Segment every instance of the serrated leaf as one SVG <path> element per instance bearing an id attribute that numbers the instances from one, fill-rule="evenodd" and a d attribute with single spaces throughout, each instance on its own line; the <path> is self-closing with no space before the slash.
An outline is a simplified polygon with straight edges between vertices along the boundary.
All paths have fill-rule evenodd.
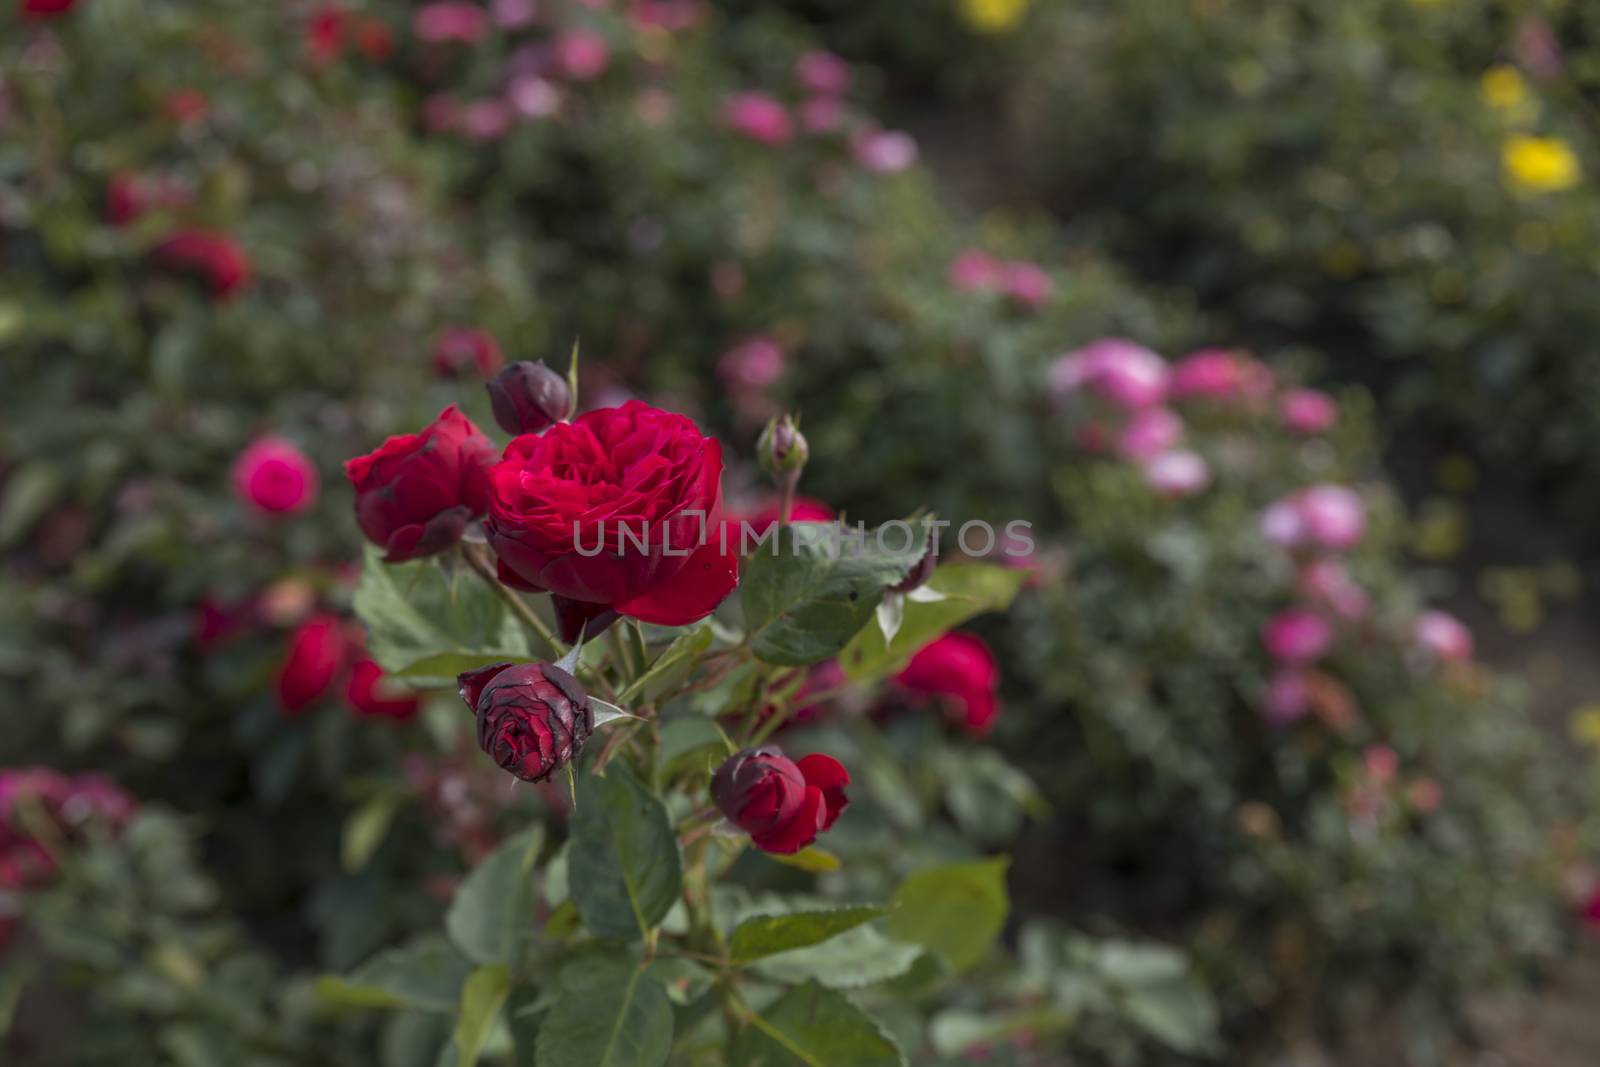
<path id="1" fill-rule="evenodd" d="M 898 1047 L 877 1023 L 840 992 L 810 980 L 785 994 L 756 1015 L 735 1040 L 729 1061 L 744 1067 L 905 1067 L 906 1059 Z"/>
<path id="2" fill-rule="evenodd" d="M 677 839 L 661 801 L 642 786 L 621 762 L 612 764 L 604 778 L 589 774 L 580 784 L 568 855 L 569 881 L 574 886 L 583 886 L 583 892 L 572 896 L 587 928 L 598 936 L 626 940 L 639 939 L 664 918 L 681 890 L 681 861 Z"/>
<path id="3" fill-rule="evenodd" d="M 496 1017 L 508 997 L 510 986 L 509 973 L 503 965 L 492 965 L 479 968 L 469 976 L 462 991 L 461 1004 L 453 1039 L 456 1052 L 455 1067 L 475 1067 Z"/>
<path id="4" fill-rule="evenodd" d="M 730 960 L 741 963 L 821 943 L 884 914 L 886 909 L 875 906 L 851 906 L 830 909 L 794 912 L 780 915 L 756 916 L 746 919 L 735 929 L 730 942 Z"/>
<path id="5" fill-rule="evenodd" d="M 1002 857 L 977 862 L 944 865 L 919 871 L 908 877 L 897 889 L 885 927 L 891 938 L 924 947 L 940 956 L 956 971 L 966 970 L 980 962 L 1002 930 L 1009 907 L 1005 878 L 1010 859 Z"/>
<path id="6" fill-rule="evenodd" d="M 354 608 L 367 630 L 367 650 L 384 669 L 416 687 L 453 688 L 456 684 L 456 666 L 470 659 L 475 665 L 533 658 L 526 635 L 492 590 L 474 575 L 464 574 L 451 581 L 431 559 L 401 564 L 384 564 L 379 550 L 369 545 L 365 551 L 361 581 L 354 598 Z"/>
<path id="7" fill-rule="evenodd" d="M 383 951 L 345 976 L 323 976 L 315 986 L 317 996 L 330 1003 L 359 1007 L 410 1008 L 425 1011 L 452 1011 L 458 1002 L 462 986 L 471 970 L 471 964 L 441 936 L 426 935 L 407 945 Z"/>
<path id="8" fill-rule="evenodd" d="M 670 999 L 648 969 L 620 961 L 597 961 L 574 976 L 564 972 L 562 979 L 565 990 L 543 1021 L 537 1040 L 536 1067 L 660 1067 L 670 1054 L 673 1032 L 673 1014 Z"/>
<path id="9" fill-rule="evenodd" d="M 544 838 L 543 827 L 534 825 L 509 839 L 470 872 L 457 891 L 446 916 L 446 929 L 453 943 L 469 958 L 480 963 L 502 963 L 517 967 L 534 935 L 535 899 L 533 869 Z"/>
<path id="10" fill-rule="evenodd" d="M 899 623 L 892 640 L 886 640 L 883 627 L 867 627 L 855 635 L 838 658 L 847 678 L 864 683 L 890 676 L 902 668 L 917 651 L 946 632 L 978 614 L 1006 611 L 1027 578 L 1027 571 L 987 563 L 965 562 L 941 564 L 924 587 L 941 595 L 941 599 L 931 601 L 925 597 L 908 596 L 902 604 Z"/>
<path id="11" fill-rule="evenodd" d="M 898 552 L 883 550 L 874 531 L 868 531 L 859 547 L 844 538 L 841 544 L 822 531 L 836 529 L 819 523 L 782 526 L 776 534 L 776 552 L 763 546 L 745 561 L 740 582 L 742 607 L 755 654 L 766 663 L 802 667 L 837 655 L 871 620 L 885 590 L 905 576 L 922 555 L 921 545 Z"/>

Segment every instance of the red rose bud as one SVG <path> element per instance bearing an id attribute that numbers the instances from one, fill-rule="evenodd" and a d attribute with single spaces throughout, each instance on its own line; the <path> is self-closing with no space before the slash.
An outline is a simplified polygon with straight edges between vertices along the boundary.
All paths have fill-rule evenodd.
<path id="1" fill-rule="evenodd" d="M 251 279 L 250 263 L 242 247 L 228 235 L 203 231 L 184 231 L 172 235 L 156 247 L 154 255 L 158 262 L 171 269 L 196 275 L 207 283 L 215 299 L 220 301 L 229 299 L 238 293 Z"/>
<path id="2" fill-rule="evenodd" d="M 769 421 L 757 443 L 757 456 L 759 465 L 763 471 L 775 477 L 786 474 L 795 474 L 802 470 L 808 460 L 809 452 L 807 443 L 792 416 L 785 415 Z"/>
<path id="3" fill-rule="evenodd" d="M 354 665 L 346 687 L 345 698 L 350 707 L 361 716 L 372 718 L 387 718 L 403 721 L 413 718 L 419 710 L 420 700 L 403 690 L 396 691 L 388 688 L 382 668 L 375 661 L 363 658 Z"/>
<path id="4" fill-rule="evenodd" d="M 488 331 L 480 328 L 455 327 L 442 331 L 436 342 L 433 355 L 434 369 L 443 377 L 457 377 L 469 371 L 486 378 L 501 368 L 504 358 L 498 343 Z"/>
<path id="5" fill-rule="evenodd" d="M 954 715 L 970 734 L 981 737 L 991 729 L 1000 709 L 998 697 L 998 668 L 993 655 L 982 640 L 971 634 L 951 632 L 944 635 L 920 649 L 894 680 L 911 692 L 936 698 L 950 707 Z"/>
<path id="6" fill-rule="evenodd" d="M 280 706 L 285 713 L 292 715 L 300 713 L 328 692 L 346 661 L 349 648 L 340 619 L 330 614 L 319 614 L 307 620 L 294 632 L 278 676 L 277 687 Z"/>
<path id="7" fill-rule="evenodd" d="M 589 698 L 576 679 L 562 669 L 548 663 L 500 663 L 459 675 L 460 694 L 476 717 L 478 744 L 499 766 L 520 780 L 541 782 L 575 759 L 594 730 L 593 713 Z"/>
<path id="8" fill-rule="evenodd" d="M 452 404 L 420 433 L 392 437 L 372 453 L 346 461 L 346 474 L 355 491 L 357 521 L 365 537 L 386 550 L 386 562 L 400 562 L 443 551 L 456 543 L 469 523 L 489 508 L 489 472 L 495 461 L 495 445 Z"/>
<path id="9" fill-rule="evenodd" d="M 710 614 L 738 583 L 737 545 L 720 544 L 722 448 L 686 418 L 633 400 L 620 407 L 591 411 L 570 422 L 556 423 L 541 435 L 522 435 L 507 445 L 504 459 L 490 471 L 491 494 L 486 531 L 499 560 L 502 580 L 518 589 L 552 592 L 566 641 L 576 640 L 573 620 L 604 620 L 623 615 L 664 626 L 686 625 Z M 586 633 L 592 638 L 604 627 L 590 624 Z"/>
<path id="10" fill-rule="evenodd" d="M 567 380 L 540 361 L 519 361 L 508 365 L 486 384 L 496 422 L 508 433 L 516 435 L 541 432 L 553 424 L 564 420 L 570 412 L 571 398 Z"/>
<path id="11" fill-rule="evenodd" d="M 834 757 L 816 753 L 791 762 L 776 745 L 740 751 L 726 760 L 713 776 L 711 791 L 716 805 L 728 819 L 750 834 L 755 845 L 765 851 L 782 854 L 796 853 L 813 843 L 820 832 L 829 829 L 849 804 L 844 788 L 850 783 L 847 771 Z"/>

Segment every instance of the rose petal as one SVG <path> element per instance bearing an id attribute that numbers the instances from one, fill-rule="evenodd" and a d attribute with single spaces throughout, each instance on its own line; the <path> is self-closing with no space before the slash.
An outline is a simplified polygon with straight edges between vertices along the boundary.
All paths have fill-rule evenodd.
<path id="1" fill-rule="evenodd" d="M 807 784 L 820 792 L 824 800 L 825 810 L 821 830 L 829 829 L 849 804 L 845 789 L 851 780 L 846 769 L 836 758 L 820 753 L 802 757 L 796 764 Z"/>
<path id="2" fill-rule="evenodd" d="M 722 546 L 720 537 L 710 536 L 675 574 L 643 595 L 613 605 L 619 613 L 647 622 L 668 626 L 687 625 L 711 614 L 738 584 L 738 557 L 731 546 Z"/>
<path id="3" fill-rule="evenodd" d="M 770 832 L 752 836 L 752 841 L 764 851 L 780 854 L 793 854 L 812 844 L 823 827 L 826 814 L 826 803 L 821 790 L 808 786 L 793 819 Z"/>

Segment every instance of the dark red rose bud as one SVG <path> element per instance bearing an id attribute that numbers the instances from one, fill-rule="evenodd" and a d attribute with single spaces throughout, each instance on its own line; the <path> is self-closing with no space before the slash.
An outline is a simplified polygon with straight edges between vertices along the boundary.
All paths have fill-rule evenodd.
<path id="1" fill-rule="evenodd" d="M 386 562 L 400 562 L 440 552 L 456 544 L 468 524 L 487 510 L 489 498 L 488 472 L 497 458 L 494 444 L 452 404 L 421 433 L 392 437 L 371 454 L 346 461 L 346 474 L 355 490 L 357 523 L 370 541 L 386 549 Z"/>
<path id="2" fill-rule="evenodd" d="M 305 621 L 294 633 L 279 673 L 277 686 L 280 705 L 285 714 L 294 715 L 301 713 L 329 690 L 347 660 L 350 649 L 341 620 L 330 614 L 318 614 Z"/>
<path id="3" fill-rule="evenodd" d="M 507 432 L 516 435 L 541 432 L 549 426 L 566 418 L 571 407 L 571 396 L 567 381 L 540 361 L 519 361 L 508 365 L 486 384 L 496 422 Z"/>
<path id="4" fill-rule="evenodd" d="M 782 854 L 797 853 L 814 842 L 819 833 L 831 827 L 848 804 L 845 788 L 850 779 L 843 765 L 829 755 L 813 754 L 791 762 L 776 745 L 744 750 L 728 758 L 715 774 L 710 788 L 716 805 L 728 819 L 750 834 L 754 844 L 765 851 Z"/>
<path id="5" fill-rule="evenodd" d="M 207 231 L 180 231 L 167 238 L 154 251 L 155 259 L 165 267 L 183 273 L 192 274 L 207 283 L 214 298 L 219 301 L 229 300 L 248 284 L 252 275 L 251 264 L 242 246 L 227 234 Z"/>
<path id="6" fill-rule="evenodd" d="M 478 744 L 502 769 L 529 783 L 543 781 L 575 759 L 593 731 L 593 713 L 588 696 L 573 676 L 548 663 L 500 663 L 462 674 L 458 678 L 461 696 L 476 715 Z"/>

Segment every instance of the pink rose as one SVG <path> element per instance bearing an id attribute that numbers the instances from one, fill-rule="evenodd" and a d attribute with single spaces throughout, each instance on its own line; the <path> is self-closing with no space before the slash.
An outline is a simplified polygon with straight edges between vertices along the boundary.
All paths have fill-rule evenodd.
<path id="1" fill-rule="evenodd" d="M 743 92 L 731 96 L 724 105 L 724 120 L 731 129 L 749 139 L 768 146 L 780 146 L 789 142 L 793 135 L 793 126 L 788 113 L 782 104 L 772 97 L 760 92 Z"/>
<path id="2" fill-rule="evenodd" d="M 850 66 L 844 59 L 826 50 L 814 49 L 803 54 L 797 61 L 795 67 L 795 78 L 807 92 L 823 96 L 837 97 L 848 90 L 852 78 Z"/>
<path id="3" fill-rule="evenodd" d="M 1149 460 L 1174 448 L 1183 437 L 1184 425 L 1181 419 L 1168 408 L 1153 407 L 1134 412 L 1118 438 L 1118 448 L 1123 457 L 1138 460 Z"/>
<path id="4" fill-rule="evenodd" d="M 593 80 L 603 74 L 608 67 L 610 58 L 609 48 L 604 37 L 590 30 L 579 29 L 564 32 L 555 41 L 555 55 L 557 65 L 567 77 L 577 81 Z"/>
<path id="5" fill-rule="evenodd" d="M 312 505 L 318 492 L 319 476 L 309 459 L 294 445 L 283 438 L 268 436 L 256 440 L 239 455 L 232 468 L 233 489 L 239 498 L 261 512 L 272 514 L 290 514 L 304 511 Z"/>
<path id="6" fill-rule="evenodd" d="M 987 253 L 979 249 L 966 249 L 957 255 L 950 265 L 949 282 L 957 291 L 966 292 L 989 290 L 999 286 L 1003 268 L 1001 263 Z"/>
<path id="7" fill-rule="evenodd" d="M 1150 458 L 1143 464 L 1144 474 L 1149 485 L 1159 493 L 1171 497 L 1180 497 L 1192 495 L 1206 488 L 1210 483 L 1211 475 L 1209 466 L 1203 457 L 1192 451 L 1181 450 L 1168 452 Z"/>
<path id="8" fill-rule="evenodd" d="M 1280 413 L 1285 425 L 1291 432 L 1305 436 L 1312 436 L 1326 432 L 1337 422 L 1338 410 L 1336 402 L 1327 394 L 1313 389 L 1295 389 L 1285 393 L 1280 402 Z"/>
<path id="9" fill-rule="evenodd" d="M 1262 642 L 1269 655 L 1280 662 L 1292 664 L 1304 664 L 1320 659 L 1332 647 L 1333 631 L 1327 621 L 1313 612 L 1302 609 L 1290 609 L 1272 618 L 1262 629 Z"/>
<path id="10" fill-rule="evenodd" d="M 880 174 L 900 173 L 915 164 L 918 154 L 917 144 L 910 135 L 900 131 L 871 130 L 862 132 L 852 139 L 852 148 L 856 159 L 868 172 Z"/>
<path id="11" fill-rule="evenodd" d="M 1442 662 L 1465 662 L 1472 658 L 1474 651 L 1474 638 L 1469 628 L 1454 616 L 1442 611 L 1430 610 L 1419 615 L 1414 626 L 1414 639 L 1417 645 L 1429 654 Z"/>
<path id="12" fill-rule="evenodd" d="M 457 42 L 471 44 L 483 39 L 488 29 L 488 17 L 486 12 L 475 4 L 461 0 L 437 0 L 419 8 L 413 18 L 413 32 L 419 40 L 430 43 Z"/>
<path id="13" fill-rule="evenodd" d="M 1171 375 L 1166 361 L 1154 352 L 1126 339 L 1105 338 L 1058 357 L 1050 371 L 1052 389 L 1059 399 L 1065 399 L 1082 389 L 1131 411 L 1157 406 L 1165 399 Z"/>

